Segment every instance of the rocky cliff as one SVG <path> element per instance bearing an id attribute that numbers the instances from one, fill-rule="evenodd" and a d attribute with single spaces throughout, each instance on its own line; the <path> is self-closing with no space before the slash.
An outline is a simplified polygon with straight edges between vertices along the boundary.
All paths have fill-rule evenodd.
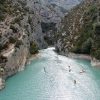
<path id="1" fill-rule="evenodd" d="M 36 7 L 39 7 L 39 4 L 34 0 L 35 1 L 25 0 L 1 0 L 0 3 L 0 77 L 1 81 L 0 81 L 0 87 L 4 88 L 3 87 L 5 86 L 1 86 L 1 85 L 5 85 L 1 83 L 8 77 L 14 74 L 23 69 L 24 69 L 25 63 L 26 65 L 27 59 L 32 55 L 30 54 L 34 54 L 38 52 L 38 49 L 46 48 L 47 47 L 47 43 L 44 40 L 44 39 L 41 26 L 41 19 L 39 13 L 39 9 Z M 32 3 L 32 7 L 31 5 Z"/>
<path id="2" fill-rule="evenodd" d="M 55 36 L 57 41 L 56 42 L 56 47 L 57 51 L 64 55 L 68 56 L 69 52 L 73 52 L 79 54 L 86 54 L 91 55 L 92 59 L 96 59 L 100 60 L 100 1 L 98 0 L 86 0 L 84 1 L 69 12 L 62 21 L 60 28 Z"/>

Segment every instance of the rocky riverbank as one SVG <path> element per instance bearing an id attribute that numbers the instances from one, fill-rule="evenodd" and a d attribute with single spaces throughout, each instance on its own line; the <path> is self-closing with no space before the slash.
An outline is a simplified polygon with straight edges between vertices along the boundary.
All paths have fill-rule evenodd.
<path id="1" fill-rule="evenodd" d="M 93 58 L 89 55 L 80 54 L 70 53 L 69 52 L 68 57 L 75 59 L 83 59 L 91 61 L 91 66 L 96 67 L 100 67 L 100 60 L 98 60 L 94 58 Z"/>

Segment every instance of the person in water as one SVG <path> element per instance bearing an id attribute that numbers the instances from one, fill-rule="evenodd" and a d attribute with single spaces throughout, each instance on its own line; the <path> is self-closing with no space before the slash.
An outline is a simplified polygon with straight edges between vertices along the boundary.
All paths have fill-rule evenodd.
<path id="1" fill-rule="evenodd" d="M 74 84 L 76 84 L 76 80 L 74 80 Z"/>
<path id="2" fill-rule="evenodd" d="M 70 66 L 68 66 L 69 68 L 69 72 L 71 72 L 71 70 Z"/>
<path id="3" fill-rule="evenodd" d="M 81 73 L 85 73 L 85 70 L 83 68 L 82 71 L 78 72 Z"/>
<path id="4" fill-rule="evenodd" d="M 44 66 L 44 71 L 46 74 L 46 70 Z"/>
<path id="5" fill-rule="evenodd" d="M 70 66 L 68 66 L 69 68 L 70 70 Z"/>
<path id="6" fill-rule="evenodd" d="M 71 69 L 69 69 L 69 72 L 71 72 Z"/>

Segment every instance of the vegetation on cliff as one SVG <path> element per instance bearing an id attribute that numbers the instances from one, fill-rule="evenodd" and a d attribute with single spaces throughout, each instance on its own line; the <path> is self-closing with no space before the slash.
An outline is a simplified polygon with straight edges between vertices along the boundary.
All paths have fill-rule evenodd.
<path id="1" fill-rule="evenodd" d="M 30 50 L 29 48 L 30 54 L 34 54 L 38 53 L 38 49 L 39 49 L 36 43 L 32 41 L 31 43 L 30 41 Z"/>
<path id="2" fill-rule="evenodd" d="M 2 19 L 3 21 L 5 17 L 4 13 L 5 14 L 4 12 L 6 11 L 5 7 L 6 5 L 5 4 L 6 0 L 0 0 L 0 22 Z"/>
<path id="3" fill-rule="evenodd" d="M 68 51 L 76 53 L 89 54 L 94 57 L 98 59 L 100 59 L 100 22 L 99 24 L 100 18 L 100 4 L 99 0 L 86 0 L 79 5 L 70 11 L 65 17 L 62 21 L 62 25 L 61 29 L 58 34 L 58 38 L 59 38 L 62 44 L 62 51 L 63 49 L 63 48 L 68 49 Z"/>
<path id="4" fill-rule="evenodd" d="M 31 54 L 33 54 L 37 53 L 39 49 L 38 47 L 39 43 L 37 45 L 34 41 L 38 42 L 35 39 L 34 34 L 37 34 L 37 31 L 41 34 L 42 34 L 42 30 L 38 31 L 40 30 L 37 30 L 38 25 L 39 18 L 38 17 L 34 19 L 34 16 L 36 16 L 36 14 L 34 14 L 34 11 L 29 11 L 29 7 L 26 6 L 26 0 L 25 2 L 20 0 L 0 0 L 0 78 L 6 78 L 18 72 L 19 68 L 20 70 L 22 66 L 24 66 L 27 61 L 27 60 Z M 31 20 L 29 24 L 29 18 L 31 15 Z M 36 38 L 39 39 L 43 37 L 41 37 Z M 42 44 L 42 39 L 41 42 Z M 41 33 L 39 32 L 41 31 Z"/>

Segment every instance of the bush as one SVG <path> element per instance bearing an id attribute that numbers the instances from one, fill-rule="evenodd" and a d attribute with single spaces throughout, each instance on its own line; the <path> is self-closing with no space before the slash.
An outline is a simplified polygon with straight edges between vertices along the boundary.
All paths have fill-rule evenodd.
<path id="1" fill-rule="evenodd" d="M 99 23 L 95 23 L 93 26 L 94 33 L 96 34 L 100 34 L 100 21 Z"/>
<path id="2" fill-rule="evenodd" d="M 10 25 L 10 29 L 12 29 L 15 34 L 16 32 L 17 34 L 18 30 L 14 25 Z"/>
<path id="3" fill-rule="evenodd" d="M 5 19 L 5 15 L 1 14 L 0 15 L 0 21 L 3 21 Z"/>
<path id="4" fill-rule="evenodd" d="M 92 45 L 92 39 L 90 37 L 88 40 L 87 38 L 87 42 L 86 40 L 82 45 L 81 52 L 85 54 L 90 54 L 90 52 Z"/>
<path id="5" fill-rule="evenodd" d="M 16 39 L 13 37 L 9 37 L 9 42 L 12 43 L 16 43 Z"/>
<path id="6" fill-rule="evenodd" d="M 4 63 L 7 62 L 7 58 L 1 55 L 0 56 L 0 63 Z"/>
<path id="7" fill-rule="evenodd" d="M 21 44 L 22 45 L 23 44 L 22 40 L 18 40 L 16 43 L 15 47 L 19 48 Z"/>
<path id="8" fill-rule="evenodd" d="M 3 47 L 1 43 L 0 46 L 0 51 L 2 51 Z"/>
<path id="9" fill-rule="evenodd" d="M 81 53 L 81 51 L 80 47 L 74 46 L 76 47 L 71 48 L 70 51 L 71 52 L 73 52 L 77 54 Z"/>
<path id="10" fill-rule="evenodd" d="M 15 24 L 16 23 L 20 25 L 20 21 L 24 18 L 23 17 L 22 15 L 18 16 L 12 21 L 12 24 Z"/>
<path id="11" fill-rule="evenodd" d="M 32 22 L 32 17 L 30 15 L 28 18 L 28 22 L 31 26 Z"/>
<path id="12" fill-rule="evenodd" d="M 96 59 L 100 59 L 100 49 L 96 50 L 93 54 L 93 55 Z"/>
<path id="13" fill-rule="evenodd" d="M 4 50 L 2 49 L 7 49 L 9 46 L 9 42 L 4 43 L 6 44 L 0 44 L 0 51 Z"/>
<path id="14" fill-rule="evenodd" d="M 3 3 L 7 0 L 0 0 L 0 4 L 5 4 Z"/>
<path id="15" fill-rule="evenodd" d="M 96 12 L 97 8 L 95 5 L 91 5 L 93 6 L 90 6 L 88 10 L 89 10 L 90 13 L 92 13 Z"/>
<path id="16" fill-rule="evenodd" d="M 5 14 L 5 9 L 4 4 L 6 0 L 0 0 L 0 21 L 4 20 L 5 19 L 5 15 L 4 12 Z"/>
<path id="17" fill-rule="evenodd" d="M 30 54 L 33 54 L 38 53 L 38 48 L 35 42 L 32 41 L 30 44 L 30 48 L 29 51 L 30 49 Z"/>
<path id="18" fill-rule="evenodd" d="M 56 26 L 55 28 L 56 25 L 57 24 L 52 22 L 50 23 L 41 22 L 42 32 L 44 33 L 50 30 L 56 30 Z"/>

